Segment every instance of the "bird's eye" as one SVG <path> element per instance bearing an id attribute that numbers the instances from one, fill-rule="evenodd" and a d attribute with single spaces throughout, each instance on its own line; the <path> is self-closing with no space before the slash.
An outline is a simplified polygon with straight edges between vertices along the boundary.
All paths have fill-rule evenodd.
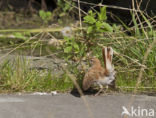
<path id="1" fill-rule="evenodd" d="M 94 61 L 94 59 L 91 59 L 90 62 L 92 65 Z"/>

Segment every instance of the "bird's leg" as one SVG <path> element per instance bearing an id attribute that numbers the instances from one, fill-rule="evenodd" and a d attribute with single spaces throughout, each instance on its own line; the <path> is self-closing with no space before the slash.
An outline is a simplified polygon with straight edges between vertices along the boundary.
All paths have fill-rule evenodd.
<path id="1" fill-rule="evenodd" d="M 107 84 L 106 89 L 104 92 L 104 94 L 106 94 L 108 90 L 108 86 L 109 87 Z"/>
<path id="2" fill-rule="evenodd" d="M 100 84 L 99 83 L 100 89 L 95 95 L 95 96 L 99 95 L 102 90 L 103 92 L 103 86 Z"/>

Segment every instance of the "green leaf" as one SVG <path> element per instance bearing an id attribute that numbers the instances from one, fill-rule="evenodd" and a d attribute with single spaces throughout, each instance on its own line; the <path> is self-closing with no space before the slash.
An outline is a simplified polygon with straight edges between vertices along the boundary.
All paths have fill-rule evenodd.
<path id="1" fill-rule="evenodd" d="M 100 13 L 98 13 L 98 20 L 103 21 L 107 19 L 106 12 L 106 7 L 102 7 L 101 9 L 100 7 Z"/>
<path id="2" fill-rule="evenodd" d="M 46 15 L 49 19 L 52 15 L 52 13 L 50 12 L 46 12 Z"/>
<path id="3" fill-rule="evenodd" d="M 73 46 L 74 48 L 75 49 L 78 51 L 79 49 L 79 45 L 76 43 L 75 42 Z"/>
<path id="4" fill-rule="evenodd" d="M 17 38 L 21 39 L 26 40 L 26 38 L 23 34 L 19 32 L 15 32 L 13 35 Z"/>
<path id="5" fill-rule="evenodd" d="M 40 9 L 39 14 L 41 17 L 44 13 L 44 11 L 42 10 L 41 11 Z"/>
<path id="6" fill-rule="evenodd" d="M 87 29 L 87 32 L 88 34 L 92 32 L 93 31 L 93 27 L 91 26 L 90 25 Z"/>
<path id="7" fill-rule="evenodd" d="M 40 10 L 39 13 L 39 15 L 42 19 L 43 21 L 46 17 L 45 12 L 42 10 Z"/>
<path id="8" fill-rule="evenodd" d="M 70 41 L 70 38 L 65 36 L 64 39 L 67 43 L 68 42 Z"/>
<path id="9" fill-rule="evenodd" d="M 84 22 L 91 24 L 94 24 L 96 21 L 97 20 L 93 17 L 88 15 L 84 17 Z"/>
<path id="10" fill-rule="evenodd" d="M 60 17 L 62 17 L 66 15 L 63 11 L 62 13 L 59 14 Z"/>
<path id="11" fill-rule="evenodd" d="M 65 4 L 65 7 L 63 9 L 64 12 L 66 12 L 72 7 L 68 4 Z"/>
<path id="12" fill-rule="evenodd" d="M 106 31 L 113 32 L 113 30 L 112 25 L 111 27 L 108 23 L 104 22 L 103 21 L 102 25 L 104 29 L 105 27 Z"/>
<path id="13" fill-rule="evenodd" d="M 68 48 L 67 46 L 64 50 L 65 53 L 68 53 L 72 51 L 72 47 L 70 45 Z"/>
<path id="14" fill-rule="evenodd" d="M 95 12 L 94 14 L 92 10 L 91 9 L 88 13 L 90 16 L 95 17 Z"/>
<path id="15" fill-rule="evenodd" d="M 73 56 L 71 55 L 69 55 L 68 54 L 67 59 L 69 59 Z"/>
<path id="16" fill-rule="evenodd" d="M 96 23 L 96 28 L 99 29 L 101 28 L 102 24 L 102 22 L 98 21 Z"/>

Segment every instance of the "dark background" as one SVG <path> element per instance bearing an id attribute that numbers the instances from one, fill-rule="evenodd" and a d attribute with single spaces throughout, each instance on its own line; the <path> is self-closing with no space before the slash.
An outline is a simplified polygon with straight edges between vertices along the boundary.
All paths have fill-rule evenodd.
<path id="1" fill-rule="evenodd" d="M 41 9 L 48 11 L 52 11 L 58 7 L 57 4 L 58 1 L 56 0 L 0 0 L 0 10 L 13 10 L 17 12 L 21 11 L 19 10 L 28 11 L 34 11 L 31 9 L 35 9 L 37 11 Z M 112 16 L 114 15 L 122 19 L 123 21 L 128 22 L 131 20 L 131 15 L 129 10 L 116 9 L 108 7 L 107 10 L 109 19 L 113 21 L 118 21 L 113 17 Z M 142 10 L 148 15 L 152 17 L 155 16 L 156 12 L 156 0 L 142 0 L 142 2 L 140 5 L 140 9 Z M 103 0 L 102 4 L 110 5 L 127 8 L 132 8 L 132 0 Z M 91 7 L 93 5 L 84 4 L 86 3 L 81 3 L 81 9 L 87 12 Z M 86 2 L 93 3 L 97 4 L 101 2 L 101 0 L 81 0 L 82 2 Z M 95 7 L 95 9 L 99 10 L 99 7 Z M 138 4 L 140 1 L 141 0 L 137 0 Z M 136 6 L 136 0 L 135 1 L 135 8 Z M 77 4 L 77 2 L 73 1 L 74 2 Z"/>

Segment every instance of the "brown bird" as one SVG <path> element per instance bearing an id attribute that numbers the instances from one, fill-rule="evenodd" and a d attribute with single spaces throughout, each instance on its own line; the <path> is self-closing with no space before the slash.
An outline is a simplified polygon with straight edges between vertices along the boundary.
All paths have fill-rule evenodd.
<path id="1" fill-rule="evenodd" d="M 103 85 L 106 85 L 106 90 L 108 89 L 108 85 L 112 85 L 111 84 L 115 79 L 114 74 L 115 76 L 114 66 L 112 64 L 113 49 L 110 47 L 104 47 L 102 50 L 104 60 L 105 68 L 102 67 L 99 59 L 97 58 L 92 58 L 91 61 L 92 65 L 91 67 L 85 75 L 83 81 L 83 89 L 84 91 L 88 90 L 91 86 L 91 85 L 95 84 L 99 86 L 100 88 L 100 90 L 94 95 L 98 95 L 103 89 Z"/>

